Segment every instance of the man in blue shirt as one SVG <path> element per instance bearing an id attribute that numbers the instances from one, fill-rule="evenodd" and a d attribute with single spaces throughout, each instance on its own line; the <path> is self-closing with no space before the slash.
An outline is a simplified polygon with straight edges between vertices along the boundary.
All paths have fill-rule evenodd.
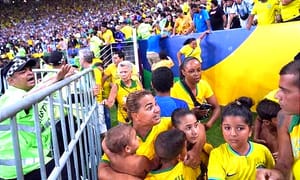
<path id="1" fill-rule="evenodd" d="M 211 27 L 209 17 L 209 15 L 206 9 L 205 10 L 205 5 L 201 4 L 199 8 L 196 4 L 192 4 L 191 6 L 193 14 L 192 17 L 194 25 L 194 28 L 196 33 L 200 33 L 205 31 L 207 30 L 211 31 Z"/>
<path id="2" fill-rule="evenodd" d="M 156 101 L 160 108 L 161 116 L 162 117 L 171 117 L 172 112 L 176 109 L 179 108 L 183 108 L 188 109 L 188 106 L 186 102 L 182 100 L 176 98 L 170 97 L 170 90 L 173 85 L 173 81 L 174 77 L 172 72 L 170 68 L 165 67 L 161 67 L 156 69 L 152 72 L 152 85 L 156 92 L 156 96 L 155 97 Z"/>

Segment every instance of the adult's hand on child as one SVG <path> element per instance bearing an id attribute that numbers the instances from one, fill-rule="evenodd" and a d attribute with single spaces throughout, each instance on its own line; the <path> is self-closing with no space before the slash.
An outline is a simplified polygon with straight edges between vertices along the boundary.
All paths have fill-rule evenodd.
<path id="1" fill-rule="evenodd" d="M 258 170 L 257 168 L 256 175 L 256 180 L 282 180 L 284 179 L 282 175 L 279 170 L 273 169 L 269 169 L 259 168 Z"/>
<path id="2" fill-rule="evenodd" d="M 199 167 L 201 161 L 200 158 L 199 154 L 196 154 L 192 151 L 188 151 L 184 159 L 184 164 L 193 168 L 195 168 Z"/>

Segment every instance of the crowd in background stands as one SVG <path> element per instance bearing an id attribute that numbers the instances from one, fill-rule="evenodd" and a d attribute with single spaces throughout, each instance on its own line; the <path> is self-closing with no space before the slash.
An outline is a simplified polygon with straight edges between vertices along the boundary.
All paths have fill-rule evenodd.
<path id="1" fill-rule="evenodd" d="M 249 29 L 252 24 L 269 24 L 283 21 L 298 20 L 300 16 L 299 11 L 300 4 L 298 0 L 290 1 L 292 2 L 273 0 L 231 0 L 199 0 L 195 1 L 187 0 L 166 0 L 138 2 L 122 1 L 102 1 L 98 0 L 90 1 L 44 1 L 24 3 L 15 6 L 9 5 L 1 7 L 0 21 L 1 25 L 0 34 L 0 42 L 1 64 L 4 59 L 13 59 L 14 56 L 26 56 L 34 54 L 37 56 L 42 53 L 48 53 L 57 49 L 62 50 L 85 47 L 94 45 L 96 47 L 130 39 L 133 27 L 137 28 L 138 37 L 142 39 L 147 39 L 152 33 L 170 35 L 185 35 L 190 33 L 243 27 Z M 257 15 L 257 21 L 252 19 Z M 292 5 L 293 11 L 288 9 Z M 92 37 L 93 33 L 95 36 L 94 40 Z"/>

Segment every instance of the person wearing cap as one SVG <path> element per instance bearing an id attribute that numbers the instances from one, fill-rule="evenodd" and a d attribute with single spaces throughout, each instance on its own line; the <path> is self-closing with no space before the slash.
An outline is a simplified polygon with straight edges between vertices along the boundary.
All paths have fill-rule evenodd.
<path id="1" fill-rule="evenodd" d="M 71 66 L 63 66 L 57 74 L 57 75 L 45 82 L 41 82 L 38 86 L 35 86 L 35 81 L 32 69 L 37 63 L 33 60 L 25 60 L 17 58 L 4 67 L 4 74 L 6 77 L 9 87 L 0 98 L 1 107 L 13 104 L 21 100 L 26 96 L 34 93 L 64 78 L 69 72 Z M 34 179 L 40 176 L 40 167 L 37 143 L 37 138 L 35 130 L 34 116 L 34 112 L 32 107 L 21 111 L 16 114 L 16 121 L 19 128 L 22 129 L 18 131 L 19 137 L 19 141 L 23 171 L 26 179 Z M 12 139 L 12 135 L 10 129 L 4 128 L 10 125 L 10 118 L 0 122 L 0 152 L 1 156 L 0 167 L 0 179 L 13 179 L 17 177 L 16 164 Z M 43 130 L 41 134 L 46 166 L 46 173 L 49 174 L 54 166 L 54 161 L 48 155 L 51 149 L 51 132 L 47 122 L 48 122 L 47 112 L 45 112 L 48 104 L 42 103 L 38 105 L 39 117 Z"/>

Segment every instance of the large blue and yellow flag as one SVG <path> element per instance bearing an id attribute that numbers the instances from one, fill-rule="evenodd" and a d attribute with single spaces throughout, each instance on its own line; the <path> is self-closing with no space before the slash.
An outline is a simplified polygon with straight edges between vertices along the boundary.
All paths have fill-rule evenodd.
<path id="1" fill-rule="evenodd" d="M 247 96 L 252 98 L 257 102 L 272 90 L 278 88 L 279 74 L 281 67 L 291 61 L 300 50 L 300 21 L 296 22 L 284 23 L 264 26 L 259 26 L 250 30 L 242 29 L 238 29 L 222 31 L 215 31 L 211 34 L 201 41 L 202 57 L 203 62 L 202 65 L 203 72 L 202 77 L 208 81 L 212 87 L 220 104 L 225 105 L 230 102 L 241 96 Z M 176 54 L 181 47 L 183 43 L 187 38 L 200 36 L 198 34 L 194 34 L 189 36 L 177 36 L 172 38 L 168 38 L 161 41 L 161 49 L 165 50 L 172 59 L 176 65 L 172 69 L 176 77 L 179 75 L 179 69 Z M 141 41 L 139 45 L 140 58 L 144 68 L 144 81 L 146 88 L 149 87 L 150 68 L 145 56 L 147 45 L 147 41 Z"/>

